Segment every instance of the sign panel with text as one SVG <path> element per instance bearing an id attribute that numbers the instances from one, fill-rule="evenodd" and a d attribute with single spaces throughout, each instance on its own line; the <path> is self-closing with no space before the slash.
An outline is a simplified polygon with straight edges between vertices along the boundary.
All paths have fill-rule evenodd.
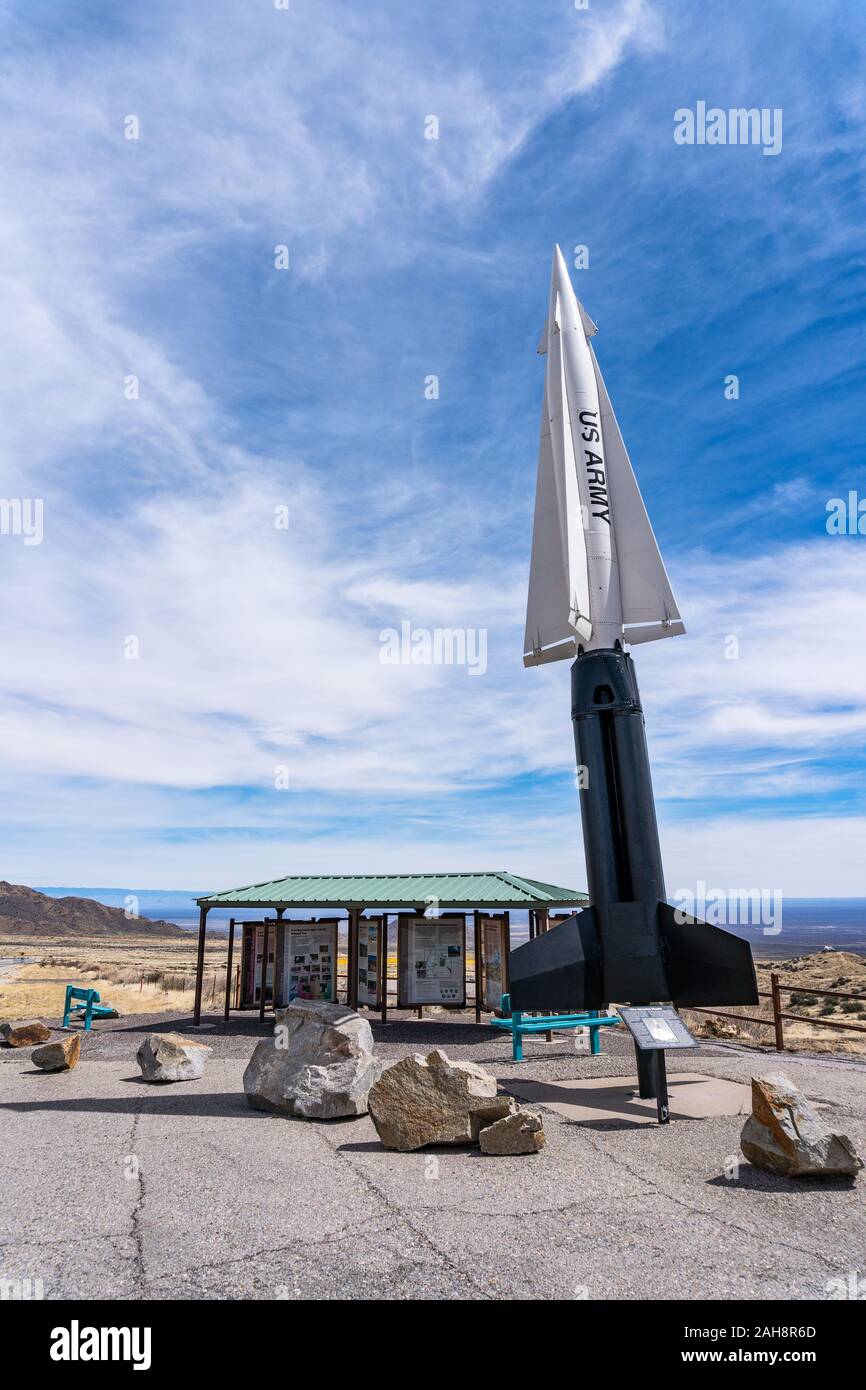
<path id="1" fill-rule="evenodd" d="M 466 993 L 465 915 L 457 914 L 432 918 L 401 913 L 398 923 L 398 1007 L 412 1007 L 424 1004 L 465 1007 Z"/>

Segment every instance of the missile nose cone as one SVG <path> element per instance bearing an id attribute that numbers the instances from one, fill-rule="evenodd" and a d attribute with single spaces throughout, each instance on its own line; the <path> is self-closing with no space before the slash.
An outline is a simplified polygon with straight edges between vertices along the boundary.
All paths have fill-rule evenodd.
<path id="1" fill-rule="evenodd" d="M 550 316 L 557 324 L 561 331 L 573 330 L 579 325 L 580 319 L 577 301 L 565 261 L 558 243 L 554 249 L 551 282 L 550 305 Z"/>
<path id="2" fill-rule="evenodd" d="M 562 295 L 568 293 L 573 297 L 574 293 L 566 263 L 558 243 L 554 248 L 552 267 L 552 286 Z"/>
<path id="3" fill-rule="evenodd" d="M 576 297 L 567 265 L 560 247 L 557 243 L 554 248 L 551 283 L 550 310 L 550 317 L 555 320 L 561 330 L 580 328 L 588 339 L 597 333 L 597 326 L 587 313 L 583 305 Z"/>

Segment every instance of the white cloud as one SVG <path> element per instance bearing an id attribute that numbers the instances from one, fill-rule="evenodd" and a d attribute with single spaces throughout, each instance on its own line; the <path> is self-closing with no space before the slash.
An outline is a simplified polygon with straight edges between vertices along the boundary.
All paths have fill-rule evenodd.
<path id="1" fill-rule="evenodd" d="M 46 496 L 46 542 L 28 550 L 3 537 L 3 693 L 0 697 L 4 803 L 48 835 L 19 849 L 31 879 L 102 877 L 94 834 L 113 845 L 110 862 L 141 884 L 225 879 L 254 878 L 289 859 L 298 801 L 233 802 L 233 788 L 271 789 L 275 764 L 286 762 L 293 791 L 320 803 L 387 815 L 388 800 L 427 799 L 535 773 L 561 777 L 569 797 L 550 811 L 462 817 L 457 796 L 442 813 L 448 828 L 304 847 L 304 867 L 438 867 L 501 863 L 570 882 L 578 841 L 566 667 L 526 673 L 520 663 L 524 561 L 476 547 L 491 514 L 468 516 L 459 486 L 446 497 L 431 478 L 424 498 L 407 471 L 336 498 L 290 449 L 262 458 L 243 444 L 246 423 L 189 349 L 167 285 L 196 283 L 199 328 L 245 314 L 248 279 L 287 238 L 300 281 L 319 286 L 337 255 L 357 256 L 361 274 L 418 258 L 445 207 L 454 218 L 487 193 L 513 157 L 568 97 L 594 92 L 626 57 L 661 43 L 658 11 L 640 0 L 593 11 L 560 10 L 543 23 L 505 27 L 502 43 L 528 45 L 519 63 L 498 62 L 496 44 L 464 41 L 466 21 L 488 38 L 490 6 L 430 34 L 402 22 L 404 7 L 346 9 L 344 26 L 318 4 L 287 16 L 238 4 L 162 7 L 161 30 L 134 47 L 107 43 L 84 65 L 79 50 L 47 50 L 6 71 L 10 109 L 4 185 L 16 191 L 0 216 L 3 316 L 17 330 L 0 341 L 0 443 L 7 463 L 4 490 Z M 694 558 L 677 574 L 690 637 L 637 653 L 659 792 L 670 800 L 825 795 L 852 775 L 845 765 L 815 767 L 815 751 L 859 750 L 865 725 L 863 561 L 856 541 L 781 547 L 741 560 Z M 378 632 L 405 617 L 420 625 L 488 628 L 488 674 L 472 680 L 461 669 L 382 666 Z M 672 863 L 718 873 L 723 849 L 738 862 L 735 818 L 677 826 Z M 194 792 L 213 787 L 232 843 L 173 847 L 135 844 L 135 826 L 217 829 Z M 850 858 L 835 842 L 840 821 L 810 817 L 827 873 L 849 882 Z M 768 874 L 785 850 L 778 819 L 753 823 L 743 870 L 768 847 Z M 777 487 L 774 509 L 809 504 L 800 479 Z M 789 846 L 806 851 L 805 819 L 791 818 Z M 141 116 L 141 140 L 122 140 L 123 117 Z M 290 530 L 274 530 L 273 505 L 290 503 Z M 440 115 L 440 141 L 423 140 L 423 118 Z M 140 376 L 141 400 L 123 399 L 124 376 Z M 140 637 L 141 660 L 124 661 L 123 638 Z M 739 637 L 739 660 L 724 660 L 724 638 Z M 488 252 L 454 252 L 494 269 Z M 462 538 L 443 565 L 449 530 Z"/>

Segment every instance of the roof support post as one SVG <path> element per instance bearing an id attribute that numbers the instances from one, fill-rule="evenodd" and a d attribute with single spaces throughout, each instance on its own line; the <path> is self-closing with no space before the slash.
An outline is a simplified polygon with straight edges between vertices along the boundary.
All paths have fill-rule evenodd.
<path id="1" fill-rule="evenodd" d="M 476 909 L 473 914 L 474 936 L 474 967 L 475 989 L 475 1015 L 476 1023 L 480 1025 L 483 996 L 482 963 L 482 937 L 480 917 L 480 912 Z"/>
<path id="2" fill-rule="evenodd" d="M 194 1012 L 194 1026 L 200 1026 L 205 950 L 207 907 L 201 906 L 200 911 L 199 934 L 198 941 Z"/>
<path id="3" fill-rule="evenodd" d="M 358 1000 L 357 996 L 358 974 L 359 925 L 362 908 L 350 907 L 348 911 L 348 934 L 347 967 L 348 972 L 346 1000 L 348 1008 L 357 1009 Z"/>
<path id="4" fill-rule="evenodd" d="M 388 913 L 382 913 L 381 937 L 379 944 L 381 991 L 380 997 L 381 1007 L 381 1021 L 386 1024 L 388 1003 L 387 997 L 388 989 Z"/>
<path id="5" fill-rule="evenodd" d="M 262 970 L 259 1017 L 260 1023 L 264 1022 L 266 1000 L 269 934 L 269 924 L 266 916 L 263 921 L 263 937 Z"/>
<path id="6" fill-rule="evenodd" d="M 287 931 L 283 921 L 284 907 L 278 907 L 276 910 L 277 924 L 274 935 L 274 976 L 272 992 L 272 1000 L 275 1016 L 277 1007 L 284 1007 L 289 1001 L 283 997 L 282 988 L 285 963 L 285 954 Z"/>
<path id="7" fill-rule="evenodd" d="M 235 918 L 231 918 L 229 923 L 228 946 L 226 974 L 224 1014 L 224 1019 L 228 1022 L 230 1014 L 230 1003 L 232 979 L 233 948 L 234 942 Z"/>

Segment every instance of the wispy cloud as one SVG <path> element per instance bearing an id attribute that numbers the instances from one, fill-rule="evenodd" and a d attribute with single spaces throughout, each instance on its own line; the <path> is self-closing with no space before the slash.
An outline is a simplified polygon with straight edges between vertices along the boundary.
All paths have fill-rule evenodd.
<path id="1" fill-rule="evenodd" d="M 636 1 L 538 11 L 517 0 L 420 13 L 397 3 L 270 6 L 185 0 L 99 22 L 70 12 L 59 26 L 38 7 L 15 5 L 0 74 L 6 111 L 0 285 L 7 332 L 0 343 L 0 434 L 4 494 L 45 498 L 45 543 L 28 549 L 2 537 L 2 790 L 17 854 L 32 878 L 119 880 L 136 866 L 153 882 L 255 877 L 302 845 L 307 867 L 507 862 L 569 883 L 579 870 L 566 670 L 523 671 L 520 641 L 540 381 L 533 356 L 552 240 L 592 242 L 587 292 L 604 308 L 601 355 L 688 618 L 689 637 L 638 655 L 659 791 L 689 847 L 736 844 L 734 805 L 762 808 L 774 846 L 781 806 L 792 819 L 832 807 L 854 817 L 863 733 L 863 568 L 857 547 L 821 534 L 827 469 L 849 466 L 832 448 L 819 467 L 812 438 L 861 438 L 839 405 L 852 370 L 857 280 L 832 273 L 860 242 L 858 203 L 825 166 L 810 120 L 825 115 L 827 147 L 855 163 L 865 113 L 849 80 L 832 103 L 804 79 L 792 84 L 791 140 L 776 173 L 677 158 L 668 127 L 683 87 L 712 79 L 739 95 L 746 67 L 760 95 L 792 68 L 749 56 L 724 24 L 711 42 L 689 8 Z M 468 680 L 465 668 L 382 664 L 380 632 L 405 620 L 427 627 L 483 627 L 488 637 L 487 675 Z M 833 349 L 815 357 L 808 330 L 823 292 Z M 725 403 L 720 383 L 729 369 L 743 374 L 742 401 Z M 810 391 L 810 426 L 791 431 L 803 390 Z M 798 197 L 812 160 L 818 199 Z M 290 272 L 273 267 L 280 244 L 290 248 Z M 428 374 L 440 377 L 440 399 L 424 399 Z M 290 790 L 274 789 L 275 766 L 286 764 Z M 141 122 L 137 141 L 123 138 L 128 115 Z M 426 117 L 439 118 L 438 140 L 425 139 Z M 789 293 L 805 271 L 809 293 Z"/>

